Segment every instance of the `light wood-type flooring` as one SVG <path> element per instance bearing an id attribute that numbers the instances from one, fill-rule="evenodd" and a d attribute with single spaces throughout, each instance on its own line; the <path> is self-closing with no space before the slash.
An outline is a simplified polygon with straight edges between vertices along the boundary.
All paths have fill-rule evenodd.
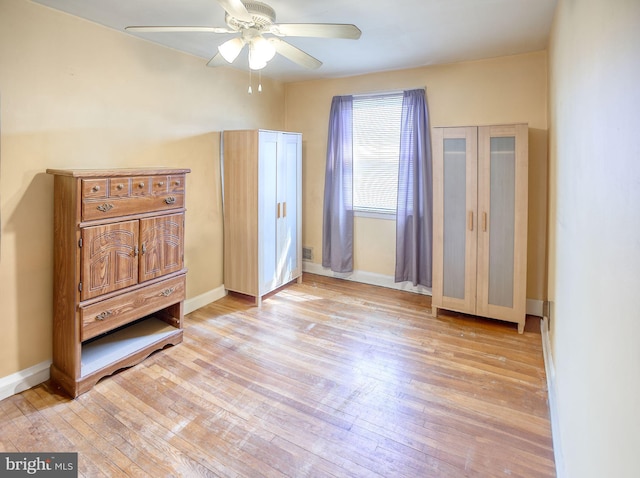
<path id="1" fill-rule="evenodd" d="M 516 325 L 455 314 L 430 317 L 430 297 L 306 274 L 302 284 L 295 283 L 266 299 L 260 309 L 244 296 L 230 295 L 185 317 L 185 342 L 154 354 L 140 364 L 100 381 L 93 389 L 72 401 L 45 384 L 0 401 L 0 452 L 78 451 L 80 476 L 192 477 L 207 476 L 236 477 L 487 477 L 500 476 L 541 477 L 555 476 L 544 368 L 538 318 L 529 317 L 525 334 L 517 334 Z"/>

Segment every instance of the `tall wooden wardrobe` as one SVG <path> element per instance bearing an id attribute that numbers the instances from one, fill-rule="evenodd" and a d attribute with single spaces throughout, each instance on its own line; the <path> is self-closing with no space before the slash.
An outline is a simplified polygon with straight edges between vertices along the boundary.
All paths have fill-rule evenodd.
<path id="1" fill-rule="evenodd" d="M 528 197 L 528 128 L 526 124 L 433 128 L 434 217 L 433 260 L 433 312 L 435 316 L 440 308 L 518 323 L 518 333 L 524 332 L 526 309 L 527 225 Z"/>
<path id="2" fill-rule="evenodd" d="M 223 171 L 224 251 L 224 284 L 226 289 L 255 297 L 259 306 L 263 296 L 295 279 L 301 280 L 302 268 L 302 220 L 301 216 L 302 154 L 301 133 L 261 130 L 223 131 Z"/>

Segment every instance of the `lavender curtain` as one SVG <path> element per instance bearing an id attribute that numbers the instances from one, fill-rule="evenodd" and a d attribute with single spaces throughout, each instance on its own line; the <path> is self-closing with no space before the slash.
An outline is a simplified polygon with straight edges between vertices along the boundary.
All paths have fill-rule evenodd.
<path id="1" fill-rule="evenodd" d="M 402 111 L 396 223 L 396 259 L 395 282 L 411 281 L 415 287 L 418 283 L 429 288 L 432 284 L 432 165 L 428 113 L 424 89 L 404 91 Z"/>
<path id="2" fill-rule="evenodd" d="M 338 96 L 333 98 L 330 113 L 325 180 L 323 218 L 323 249 L 322 266 L 330 268 L 335 272 L 351 272 L 353 268 L 353 194 L 352 190 L 353 162 L 352 130 L 353 126 L 352 116 L 353 96 Z"/>

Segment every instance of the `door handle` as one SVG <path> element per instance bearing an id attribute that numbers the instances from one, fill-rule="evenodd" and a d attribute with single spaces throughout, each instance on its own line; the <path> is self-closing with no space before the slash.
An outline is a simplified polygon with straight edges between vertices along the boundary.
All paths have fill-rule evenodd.
<path id="1" fill-rule="evenodd" d="M 473 231 L 473 222 L 474 224 L 473 215 L 473 211 L 469 211 L 468 216 L 468 225 L 469 231 Z"/>
<path id="2" fill-rule="evenodd" d="M 483 226 L 483 232 L 486 232 L 487 230 L 487 213 L 485 212 L 483 212 L 483 217 L 482 222 Z"/>

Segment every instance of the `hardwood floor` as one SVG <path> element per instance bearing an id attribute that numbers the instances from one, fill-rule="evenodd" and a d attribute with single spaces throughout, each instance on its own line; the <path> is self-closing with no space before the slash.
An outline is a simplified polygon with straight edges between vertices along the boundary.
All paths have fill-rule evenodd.
<path id="1" fill-rule="evenodd" d="M 555 476 L 544 368 L 538 319 L 530 316 L 524 335 L 517 334 L 515 325 L 443 312 L 437 320 L 429 316 L 430 297 L 306 274 L 302 284 L 294 284 L 265 300 L 259 309 L 243 296 L 230 295 L 185 317 L 185 343 L 158 352 L 140 364 L 99 382 L 92 390 L 71 401 L 44 384 L 0 402 L 0 451 L 78 451 L 80 476 L 288 477 L 481 477 L 504 476 L 539 477 Z"/>

